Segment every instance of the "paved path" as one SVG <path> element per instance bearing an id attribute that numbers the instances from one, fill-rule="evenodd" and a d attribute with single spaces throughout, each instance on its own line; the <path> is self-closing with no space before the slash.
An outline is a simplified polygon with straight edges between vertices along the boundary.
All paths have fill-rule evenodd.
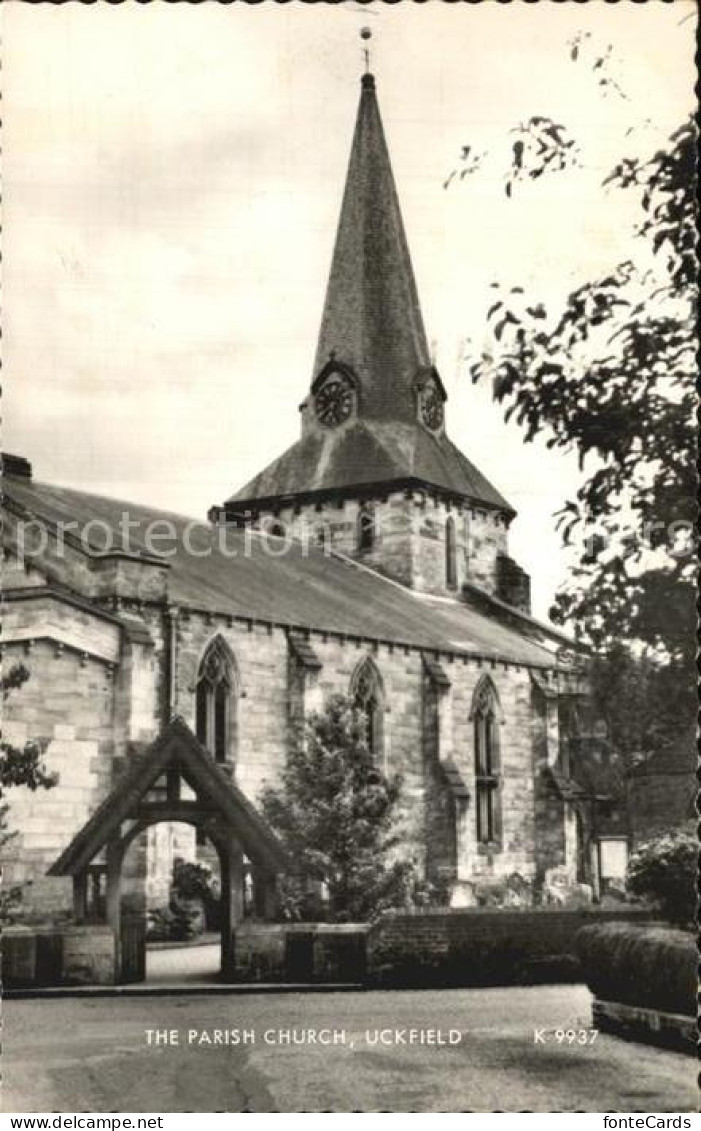
<path id="1" fill-rule="evenodd" d="M 591 1047 L 534 1043 L 533 1028 L 589 1026 L 591 998 L 583 986 L 499 989 L 225 997 L 171 996 L 144 998 L 6 1002 L 4 1009 L 4 1061 L 5 1111 L 92 1112 L 226 1111 L 231 1112 L 429 1112 L 504 1111 L 675 1112 L 696 1110 L 696 1063 L 689 1057 L 600 1035 Z M 453 1046 L 384 1045 L 372 1043 L 375 1029 L 457 1029 L 461 1041 Z M 269 1033 L 315 1030 L 318 1041 L 324 1028 L 343 1030 L 343 1044 L 287 1044 L 285 1036 L 267 1044 Z M 215 1030 L 253 1030 L 254 1043 L 229 1045 L 202 1042 L 203 1031 L 213 1040 Z M 146 1029 L 178 1030 L 178 1046 L 148 1045 Z M 196 1041 L 188 1044 L 188 1030 L 196 1031 Z"/>

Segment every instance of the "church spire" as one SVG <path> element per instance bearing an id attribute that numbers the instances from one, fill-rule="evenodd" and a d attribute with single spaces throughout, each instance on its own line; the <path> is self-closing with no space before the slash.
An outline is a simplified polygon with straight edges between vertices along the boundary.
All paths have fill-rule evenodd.
<path id="1" fill-rule="evenodd" d="M 377 100 L 374 76 L 368 72 L 361 77 L 361 94 L 312 378 L 316 380 L 331 358 L 351 369 L 358 382 L 360 417 L 368 419 L 409 422 L 416 419 L 416 382 L 431 363 L 407 242 Z"/>

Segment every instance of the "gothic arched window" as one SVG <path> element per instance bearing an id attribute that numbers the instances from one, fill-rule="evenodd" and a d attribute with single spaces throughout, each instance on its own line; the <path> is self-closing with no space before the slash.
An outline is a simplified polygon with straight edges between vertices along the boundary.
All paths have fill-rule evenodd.
<path id="1" fill-rule="evenodd" d="M 233 760 L 233 748 L 235 732 L 236 686 L 236 676 L 234 658 L 222 637 L 215 637 L 206 650 L 199 667 L 196 689 L 196 736 L 219 763 Z"/>
<path id="2" fill-rule="evenodd" d="M 457 567 L 456 544 L 456 536 L 455 523 L 453 518 L 449 517 L 446 522 L 445 529 L 446 574 L 446 584 L 448 588 L 455 589 L 457 586 Z"/>
<path id="3" fill-rule="evenodd" d="M 381 756 L 383 743 L 382 723 L 384 703 L 384 697 L 381 678 L 373 661 L 368 657 L 357 666 L 351 682 L 351 695 L 356 709 L 362 719 L 367 746 L 376 758 Z"/>
<path id="4" fill-rule="evenodd" d="M 376 533 L 375 514 L 374 509 L 371 504 L 363 504 L 360 509 L 358 515 L 358 550 L 368 550 L 372 549 L 375 543 Z"/>
<path id="5" fill-rule="evenodd" d="M 475 789 L 476 835 L 479 843 L 492 844 L 499 841 L 501 836 L 501 790 L 499 736 L 498 726 L 501 721 L 501 713 L 498 697 L 492 681 L 487 677 L 483 677 L 478 684 L 473 697 L 471 715 L 473 724 Z"/>

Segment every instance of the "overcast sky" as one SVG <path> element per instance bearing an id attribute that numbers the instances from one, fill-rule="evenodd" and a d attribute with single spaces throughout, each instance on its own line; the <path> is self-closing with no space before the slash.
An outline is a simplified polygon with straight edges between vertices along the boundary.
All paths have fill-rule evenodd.
<path id="1" fill-rule="evenodd" d="M 5 199 L 5 448 L 31 458 L 38 478 L 203 516 L 297 438 L 299 404 L 308 386 L 359 91 L 361 26 L 372 26 L 372 62 L 427 328 L 449 396 L 447 423 L 451 436 L 520 511 L 512 530 L 512 552 L 533 575 L 536 611 L 543 613 L 565 567 L 551 515 L 577 485 L 576 462 L 537 444 L 524 447 L 518 427 L 505 424 L 487 389 L 471 387 L 461 361 L 466 336 L 480 344 L 491 282 L 522 283 L 537 297 L 554 298 L 631 254 L 634 211 L 626 197 L 600 189 L 601 178 L 623 153 L 645 152 L 678 126 L 693 105 L 693 3 L 495 4 L 309 5 L 156 3 L 4 5 Z M 507 201 L 501 177 L 509 152 L 508 129 L 539 112 L 564 123 L 581 143 L 583 168 L 522 190 Z M 578 32 L 589 32 L 592 47 L 612 47 L 611 72 L 628 97 L 602 96 L 588 65 L 571 62 L 567 42 Z M 490 152 L 483 172 L 445 191 L 443 183 L 466 143 Z"/>

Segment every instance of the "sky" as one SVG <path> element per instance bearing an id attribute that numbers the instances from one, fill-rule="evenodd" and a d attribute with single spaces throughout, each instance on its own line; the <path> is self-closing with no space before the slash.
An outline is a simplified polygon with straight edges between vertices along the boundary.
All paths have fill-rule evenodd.
<path id="1" fill-rule="evenodd" d="M 580 476 L 575 457 L 547 451 L 544 438 L 526 446 L 517 424 L 506 424 L 488 388 L 470 384 L 469 350 L 482 347 L 492 283 L 525 285 L 528 294 L 552 302 L 636 252 L 632 199 L 601 187 L 602 178 L 623 154 L 651 153 L 693 108 L 695 6 L 688 0 L 518 4 L 354 4 L 176 4 L 124 4 L 2 5 L 4 52 L 4 449 L 30 458 L 37 478 L 202 517 L 298 438 L 298 405 L 308 389 L 363 68 L 359 30 L 369 25 L 374 73 L 427 329 L 447 392 L 448 434 L 520 512 L 511 529 L 511 553 L 533 576 L 534 610 L 543 616 L 567 566 L 552 515 L 575 490 Z M 581 167 L 504 195 L 511 129 L 535 113 L 563 122 L 581 146 Z M 487 154 L 480 173 L 443 188 L 466 143 Z M 610 46 L 608 69 L 625 95 L 603 95 L 589 63 Z M 571 61 L 568 41 L 586 33 L 586 60 Z"/>

